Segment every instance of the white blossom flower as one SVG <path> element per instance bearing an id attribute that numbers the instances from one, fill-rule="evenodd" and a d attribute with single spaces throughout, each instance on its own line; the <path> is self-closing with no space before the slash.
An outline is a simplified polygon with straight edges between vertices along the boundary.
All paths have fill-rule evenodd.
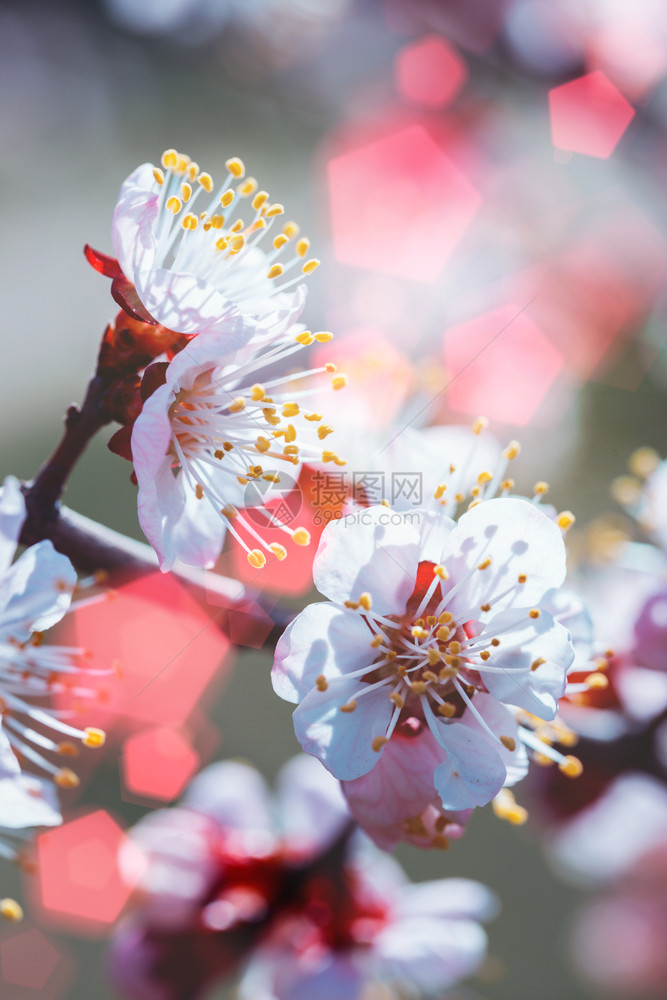
<path id="1" fill-rule="evenodd" d="M 331 334 L 304 331 L 288 339 L 280 326 L 269 336 L 228 357 L 225 353 L 225 331 L 192 341 L 168 365 L 165 382 L 145 402 L 132 433 L 132 455 L 139 488 L 138 510 L 141 527 L 157 553 L 162 570 L 169 570 L 177 558 L 192 565 L 212 566 L 219 554 L 226 531 L 230 531 L 246 551 L 252 567 L 262 568 L 268 554 L 283 560 L 288 552 L 281 543 L 266 541 L 261 535 L 262 518 L 248 518 L 240 508 L 251 506 L 263 512 L 266 524 L 276 526 L 297 544 L 306 545 L 310 541 L 308 531 L 284 523 L 267 508 L 263 491 L 269 488 L 273 497 L 293 487 L 301 460 L 314 456 L 340 465 L 345 463 L 324 441 L 333 430 L 318 413 L 310 411 L 301 404 L 315 390 L 295 387 L 295 381 L 329 373 L 334 390 L 344 387 L 346 377 L 335 374 L 335 366 L 272 377 L 270 368 L 314 341 L 331 339 Z M 285 475 L 286 466 L 294 477 Z"/>
<path id="2" fill-rule="evenodd" d="M 297 319 L 306 298 L 303 280 L 319 266 L 317 258 L 308 258 L 309 240 L 298 237 L 298 225 L 289 221 L 275 234 L 284 210 L 282 205 L 270 202 L 267 191 L 258 191 L 254 178 L 244 178 L 245 167 L 237 157 L 226 160 L 227 174 L 220 187 L 187 156 L 172 149 L 162 155 L 163 170 L 149 163 L 142 164 L 123 183 L 113 219 L 112 241 L 122 273 L 132 283 L 143 306 L 156 321 L 171 330 L 188 335 L 225 332 L 227 350 L 238 348 L 257 331 L 270 327 L 287 317 Z M 250 220 L 244 219 L 241 205 L 250 198 Z"/>

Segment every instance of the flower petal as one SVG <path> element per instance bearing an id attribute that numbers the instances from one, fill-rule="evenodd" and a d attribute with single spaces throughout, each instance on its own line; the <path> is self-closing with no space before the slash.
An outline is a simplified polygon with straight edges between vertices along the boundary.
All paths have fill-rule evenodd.
<path id="1" fill-rule="evenodd" d="M 391 924 L 377 936 L 373 955 L 378 973 L 382 978 L 405 984 L 429 994 L 439 994 L 476 970 L 483 960 L 486 952 L 486 934 L 477 922 L 466 920 L 443 920 L 424 917 L 399 920 Z"/>
<path id="2" fill-rule="evenodd" d="M 483 618 L 482 605 L 492 604 L 494 614 L 513 606 L 528 608 L 538 605 L 548 590 L 560 586 L 565 577 L 566 568 L 565 549 L 562 534 L 556 523 L 535 505 L 524 500 L 512 498 L 495 498 L 478 504 L 463 515 L 449 537 L 447 557 L 444 562 L 449 573 L 452 586 L 456 591 L 447 603 L 447 609 L 458 619 Z M 485 570 L 476 569 L 488 559 L 491 563 Z M 519 575 L 526 578 L 524 583 L 519 583 Z"/>
<path id="3" fill-rule="evenodd" d="M 155 245 L 154 228 L 158 213 L 159 194 L 155 190 L 152 164 L 145 163 L 137 167 L 122 184 L 112 223 L 112 243 L 115 254 L 125 276 L 136 285 L 138 273 L 151 269 L 155 258 Z"/>
<path id="4" fill-rule="evenodd" d="M 446 752 L 446 758 L 434 772 L 434 785 L 446 810 L 459 810 L 483 805 L 490 801 L 503 786 L 506 776 L 506 770 L 500 755 L 488 739 L 461 722 L 437 726 L 442 731 L 439 740 Z"/>
<path id="5" fill-rule="evenodd" d="M 405 517 L 381 505 L 359 510 L 343 518 L 329 523 L 323 532 L 313 566 L 314 582 L 319 591 L 335 603 L 342 604 L 347 600 L 357 600 L 362 593 L 369 592 L 373 602 L 373 610 L 381 614 L 403 612 L 414 586 L 419 558 L 419 543 L 418 534 Z"/>
<path id="6" fill-rule="evenodd" d="M 245 831 L 257 830 L 271 832 L 272 826 L 269 790 L 264 780 L 255 768 L 241 762 L 225 761 L 210 765 L 197 775 L 190 784 L 182 801 L 182 805 L 205 814 L 227 829 Z"/>
<path id="7" fill-rule="evenodd" d="M 326 772 L 314 758 L 304 755 L 299 755 L 289 761 L 282 767 L 277 780 L 278 817 L 280 830 L 292 846 L 303 845 L 313 853 L 322 851 L 339 833 L 350 818 L 339 782 Z"/>
<path id="8" fill-rule="evenodd" d="M 52 782 L 30 775 L 19 775 L 14 777 L 5 777 L 0 779 L 0 825 L 8 829 L 21 829 L 31 827 L 59 825 L 63 820 L 58 807 L 56 790 Z"/>
<path id="9" fill-rule="evenodd" d="M 26 516 L 25 501 L 21 492 L 18 480 L 11 475 L 5 478 L 0 496 L 0 576 L 10 567 L 18 542 L 18 538 Z"/>
<path id="10" fill-rule="evenodd" d="M 480 666 L 480 673 L 489 692 L 499 701 L 520 707 L 544 719 L 554 719 L 559 701 L 565 691 L 567 672 L 574 658 L 574 652 L 568 631 L 543 610 L 536 619 L 525 614 L 522 620 L 517 621 L 520 612 L 508 611 L 494 617 L 487 625 L 482 636 L 500 635 L 500 645 L 494 649 L 488 663 L 490 670 Z M 540 659 L 546 661 L 532 670 L 532 665 Z"/>
<path id="11" fill-rule="evenodd" d="M 295 733 L 304 751 L 318 757 L 329 771 L 339 780 L 350 780 L 367 773 L 378 763 L 379 755 L 371 746 L 373 738 L 385 735 L 394 707 L 388 696 L 388 685 L 358 697 L 367 686 L 356 679 L 352 680 L 342 677 L 332 681 L 326 691 L 312 690 L 295 710 L 293 717 Z M 340 712 L 341 707 L 356 697 L 358 698 L 356 710 L 349 712 Z"/>
<path id="12" fill-rule="evenodd" d="M 415 917 L 422 916 L 452 918 L 466 918 L 478 920 L 490 920 L 498 913 L 500 904 L 495 894 L 479 882 L 464 878 L 449 878 L 407 885 L 404 887 L 401 900 L 397 909 L 401 917 Z"/>
<path id="13" fill-rule="evenodd" d="M 515 748 L 512 752 L 503 744 L 492 743 L 504 764 L 507 772 L 504 787 L 512 786 L 525 777 L 530 767 L 526 748 L 519 736 L 519 729 L 513 712 L 490 695 L 477 691 L 473 698 L 474 707 L 488 727 L 497 737 L 503 736 L 514 740 Z M 488 733 L 469 708 L 464 715 L 464 722 L 471 729 L 488 739 Z"/>
<path id="14" fill-rule="evenodd" d="M 321 602 L 306 607 L 290 624 L 277 644 L 271 678 L 276 694 L 287 701 L 298 702 L 315 686 L 316 679 L 321 673 L 329 680 L 371 664 L 377 655 L 370 645 L 372 635 L 364 620 L 354 612 L 326 602 Z"/>
<path id="15" fill-rule="evenodd" d="M 46 630 L 60 620 L 68 610 L 77 577 L 69 559 L 56 551 L 50 541 L 42 541 L 25 550 L 18 560 L 9 568 L 0 584 L 0 628 L 20 641 L 25 641 L 32 632 Z"/>

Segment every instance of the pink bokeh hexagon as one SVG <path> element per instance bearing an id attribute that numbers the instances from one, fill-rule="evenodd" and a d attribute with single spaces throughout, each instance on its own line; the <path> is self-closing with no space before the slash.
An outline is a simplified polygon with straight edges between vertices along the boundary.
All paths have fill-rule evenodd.
<path id="1" fill-rule="evenodd" d="M 596 70 L 549 90 L 549 103 L 552 143 L 557 148 L 605 159 L 611 155 L 635 114 L 633 107 L 602 71 Z"/>
<path id="2" fill-rule="evenodd" d="M 409 124 L 361 146 L 348 149 L 328 161 L 328 182 L 334 252 L 339 262 L 424 283 L 435 281 L 469 226 L 481 203 L 481 196 L 470 181 L 421 124 Z"/>
<path id="3" fill-rule="evenodd" d="M 169 727 L 156 727 L 137 732 L 124 741 L 120 764 L 124 786 L 130 793 L 166 802 L 174 799 L 179 795 L 200 764 L 199 754 L 180 730 Z"/>
<path id="4" fill-rule="evenodd" d="M 419 39 L 403 47 L 397 54 L 394 65 L 394 74 L 396 87 L 400 95 L 412 102 L 431 108 L 441 108 L 453 101 L 460 92 L 467 77 L 467 64 L 454 47 L 442 36 L 430 35 Z"/>

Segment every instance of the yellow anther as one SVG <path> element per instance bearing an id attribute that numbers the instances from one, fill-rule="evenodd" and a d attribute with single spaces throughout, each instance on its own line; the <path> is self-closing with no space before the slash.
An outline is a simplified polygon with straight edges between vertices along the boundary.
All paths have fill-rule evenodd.
<path id="1" fill-rule="evenodd" d="M 154 168 L 153 172 L 153 176 L 157 184 L 161 186 L 164 182 L 165 179 L 163 171 L 158 168 Z"/>
<path id="2" fill-rule="evenodd" d="M 213 180 L 210 174 L 206 172 L 203 172 L 198 175 L 197 180 L 200 185 L 207 193 L 211 193 L 213 186 Z"/>
<path id="3" fill-rule="evenodd" d="M 182 207 L 182 203 L 180 199 L 173 195 L 166 201 L 166 209 L 172 212 L 175 216 L 180 211 Z"/>
<path id="4" fill-rule="evenodd" d="M 238 234 L 230 238 L 230 253 L 235 254 L 241 251 L 245 245 L 245 238 L 242 234 Z"/>
<path id="5" fill-rule="evenodd" d="M 273 243 L 273 247 L 276 249 L 280 249 L 288 242 L 288 238 L 284 234 L 280 234 L 274 238 Z"/>
<path id="6" fill-rule="evenodd" d="M 477 482 L 480 486 L 491 481 L 493 477 L 492 473 L 486 470 L 482 470 L 477 477 Z"/>
<path id="7" fill-rule="evenodd" d="M 204 496 L 204 490 L 201 484 L 197 483 L 195 486 L 195 494 L 197 499 L 201 500 Z"/>
<path id="8" fill-rule="evenodd" d="M 480 606 L 480 610 L 485 613 L 488 613 L 491 609 L 491 605 L 490 603 L 486 603 Z"/>
<path id="9" fill-rule="evenodd" d="M 532 662 L 531 667 L 531 671 L 535 671 L 547 661 L 543 657 L 538 657 Z"/>
<path id="10" fill-rule="evenodd" d="M 261 435 L 256 438 L 255 446 L 258 452 L 263 453 L 268 452 L 271 446 L 271 442 L 264 436 Z"/>
<path id="11" fill-rule="evenodd" d="M 652 474 L 660 463 L 660 455 L 652 448 L 645 446 L 636 450 L 630 457 L 628 464 L 631 473 L 640 479 L 645 479 Z"/>
<path id="12" fill-rule="evenodd" d="M 253 568 L 260 569 L 266 564 L 266 558 L 260 549 L 254 549 L 248 552 L 247 557 L 249 563 Z"/>
<path id="13" fill-rule="evenodd" d="M 539 618 L 540 614 L 540 613 L 539 609 L 531 609 L 529 612 L 529 616 L 531 619 L 535 619 Z"/>
<path id="14" fill-rule="evenodd" d="M 234 190 L 228 189 L 221 195 L 220 199 L 220 203 L 223 208 L 228 208 L 232 203 L 234 199 Z"/>
<path id="15" fill-rule="evenodd" d="M 295 238 L 298 234 L 300 230 L 299 225 L 292 221 L 287 221 L 283 227 L 282 233 L 286 236 L 288 240 Z M 307 247 L 305 252 L 303 253 L 307 252 Z"/>
<path id="16" fill-rule="evenodd" d="M 359 604 L 365 611 L 370 611 L 372 607 L 372 595 L 368 592 L 363 592 L 359 598 Z"/>
<path id="17" fill-rule="evenodd" d="M 216 242 L 216 249 L 219 251 L 224 251 L 228 249 L 229 245 L 229 239 L 226 237 L 220 237 Z"/>
<path id="18" fill-rule="evenodd" d="M 484 650 L 480 652 L 480 658 L 484 661 L 488 661 L 491 655 L 488 650 Z"/>
<path id="19" fill-rule="evenodd" d="M 476 498 L 480 496 L 481 490 L 479 486 L 475 484 L 470 491 L 471 497 Z"/>
<path id="20" fill-rule="evenodd" d="M 284 206 L 279 203 L 275 203 L 267 209 L 265 214 L 267 218 L 272 218 L 284 214 Z"/>
<path id="21" fill-rule="evenodd" d="M 255 383 L 251 388 L 250 392 L 250 396 L 253 401 L 263 401 L 266 397 L 266 391 L 263 385 L 259 383 Z"/>
<path id="22" fill-rule="evenodd" d="M 357 610 L 359 607 L 359 603 L 355 601 L 351 600 L 347 600 L 344 602 L 344 606 L 348 608 L 353 610 Z"/>
<path id="23" fill-rule="evenodd" d="M 243 162 L 240 158 L 235 157 L 228 159 L 225 163 L 225 167 L 230 174 L 237 179 L 243 178 L 245 173 L 245 167 Z"/>
<path id="24" fill-rule="evenodd" d="M 325 343 L 331 341 L 333 338 L 333 333 L 326 331 L 320 331 L 314 334 L 314 339 L 321 343 Z"/>
<path id="25" fill-rule="evenodd" d="M 423 627 L 418 625 L 414 625 L 411 629 L 411 633 L 414 638 L 423 638 L 427 637 L 429 633 Z"/>
<path id="26" fill-rule="evenodd" d="M 517 458 L 520 453 L 521 449 L 520 443 L 516 440 L 512 440 L 504 451 L 503 456 L 509 460 L 513 460 Z"/>
<path id="27" fill-rule="evenodd" d="M 516 741 L 511 737 L 501 735 L 499 738 L 501 743 L 511 752 L 514 752 L 516 748 Z"/>
<path id="28" fill-rule="evenodd" d="M 273 264 L 267 273 L 267 278 L 272 279 L 280 276 L 284 273 L 284 269 L 281 264 Z"/>
<path id="29" fill-rule="evenodd" d="M 321 673 L 316 679 L 316 686 L 319 691 L 322 692 L 326 691 L 328 688 L 328 683 L 326 677 Z"/>
<path id="30" fill-rule="evenodd" d="M 371 746 L 374 751 L 379 753 L 383 748 L 389 741 L 387 737 L 382 736 L 378 736 L 373 739 Z"/>
<path id="31" fill-rule="evenodd" d="M 352 698 L 350 701 L 340 706 L 339 711 L 346 713 L 350 713 L 354 711 L 357 706 L 357 702 Z"/>
<path id="32" fill-rule="evenodd" d="M 240 197 L 250 197 L 257 189 L 258 185 L 255 178 L 250 177 L 245 180 L 245 182 L 238 186 L 236 190 Z"/>
<path id="33" fill-rule="evenodd" d="M 300 332 L 295 338 L 295 341 L 305 346 L 309 346 L 313 342 L 313 338 L 311 332 L 307 330 Z"/>
<path id="34" fill-rule="evenodd" d="M 186 182 L 181 183 L 181 197 L 184 202 L 188 202 L 192 196 L 192 188 L 190 184 Z"/>
<path id="35" fill-rule="evenodd" d="M 13 899 L 9 898 L 4 898 L 0 900 L 0 915 L 8 921 L 13 923 L 20 922 L 23 918 L 24 915 L 23 910 L 19 903 Z"/>
<path id="36" fill-rule="evenodd" d="M 449 579 L 449 575 L 447 571 L 444 566 L 440 565 L 436 565 L 433 569 L 434 575 L 438 576 L 442 581 Z M 451 621 L 451 615 L 450 618 Z"/>
<path id="37" fill-rule="evenodd" d="M 432 666 L 440 665 L 441 659 L 440 653 L 438 649 L 434 648 L 430 648 L 427 653 L 427 657 L 429 665 Z"/>
<path id="38" fill-rule="evenodd" d="M 506 491 L 510 491 L 514 489 L 515 485 L 515 481 L 511 478 L 506 478 L 501 483 L 501 490 Z"/>
<path id="39" fill-rule="evenodd" d="M 395 660 L 397 656 L 397 654 L 395 650 L 388 650 L 386 654 L 386 658 L 391 661 Z M 400 674 L 400 669 L 399 672 Z"/>
<path id="40" fill-rule="evenodd" d="M 472 430 L 476 435 L 480 435 L 488 426 L 489 422 L 487 418 L 481 416 L 476 419 L 472 425 Z"/>
<path id="41" fill-rule="evenodd" d="M 179 154 L 177 164 L 173 171 L 177 174 L 184 174 L 187 170 L 190 163 L 190 157 L 185 154 Z"/>
<path id="42" fill-rule="evenodd" d="M 338 368 L 336 364 L 332 362 L 328 362 L 325 366 L 326 371 L 331 374 L 337 372 Z"/>
<path id="43" fill-rule="evenodd" d="M 381 634 L 379 634 L 374 636 L 369 645 L 373 648 L 377 648 L 382 645 L 385 637 Z"/>
<path id="44" fill-rule="evenodd" d="M 254 209 L 257 210 L 261 209 L 263 205 L 267 202 L 269 196 L 267 191 L 261 190 L 254 197 L 251 204 Z"/>
<path id="45" fill-rule="evenodd" d="M 453 615 L 449 612 L 445 612 L 441 613 L 437 621 L 441 624 L 447 624 L 451 623 L 453 619 Z"/>
<path id="46" fill-rule="evenodd" d="M 558 765 L 559 771 L 569 778 L 578 778 L 583 772 L 583 766 L 580 760 L 576 757 L 572 755 L 567 755 Z"/>
<path id="47" fill-rule="evenodd" d="M 525 584 L 527 580 L 527 578 L 526 574 L 519 574 L 517 578 L 519 584 Z"/>
<path id="48" fill-rule="evenodd" d="M 236 476 L 237 480 L 240 484 L 244 486 L 248 484 L 249 481 L 248 478 L 241 476 Z"/>
<path id="49" fill-rule="evenodd" d="M 244 397 L 239 396 L 234 398 L 232 402 L 228 408 L 230 412 L 240 412 L 245 408 L 246 402 Z M 259 397 L 260 399 L 263 397 Z"/>
<path id="50" fill-rule="evenodd" d="M 284 404 L 281 412 L 284 417 L 292 417 L 298 415 L 300 411 L 299 405 L 295 402 L 289 402 Z"/>
<path id="51" fill-rule="evenodd" d="M 465 499 L 465 495 L 463 493 L 459 492 L 455 494 L 455 499 L 457 503 L 461 503 Z"/>
<path id="52" fill-rule="evenodd" d="M 549 487 L 548 483 L 544 481 L 537 481 L 533 487 L 533 491 L 534 495 L 538 496 L 542 496 L 548 494 Z"/>
<path id="53" fill-rule="evenodd" d="M 285 430 L 284 435 L 286 442 L 290 443 L 296 440 L 297 434 L 296 429 L 293 424 L 288 424 Z"/>
<path id="54" fill-rule="evenodd" d="M 262 477 L 264 481 L 271 482 L 276 484 L 280 483 L 280 475 L 275 473 L 265 473 Z"/>
<path id="55" fill-rule="evenodd" d="M 609 685 L 609 680 L 603 673 L 595 672 L 588 675 L 586 679 L 587 686 L 592 690 L 598 689 L 599 690 L 607 688 Z"/>
<path id="56" fill-rule="evenodd" d="M 320 265 L 320 260 L 316 258 L 312 258 L 303 265 L 302 269 L 302 273 L 308 275 L 312 274 Z"/>
<path id="57" fill-rule="evenodd" d="M 497 637 L 493 637 L 491 641 L 491 645 L 495 647 L 499 646 L 500 645 L 500 641 Z"/>
<path id="58" fill-rule="evenodd" d="M 481 562 L 477 567 L 478 570 L 484 570 L 488 568 L 491 564 L 491 558 L 487 558 Z"/>
<path id="59" fill-rule="evenodd" d="M 440 499 L 446 491 L 446 484 L 441 484 L 436 487 L 434 494 L 434 499 Z"/>
<path id="60" fill-rule="evenodd" d="M 427 689 L 428 685 L 423 681 L 414 681 L 410 683 L 410 689 L 414 694 L 419 695 L 423 694 Z"/>
<path id="61" fill-rule="evenodd" d="M 422 673 L 423 680 L 431 682 L 438 682 L 438 677 L 433 671 L 427 670 Z"/>
<path id="62" fill-rule="evenodd" d="M 461 643 L 456 640 L 452 640 L 454 641 L 450 642 L 447 648 L 448 653 L 457 656 L 461 651 Z"/>
<path id="63" fill-rule="evenodd" d="M 82 739 L 83 744 L 92 748 L 98 748 L 104 745 L 106 739 L 106 735 L 104 731 L 97 728 L 87 727 L 84 731 L 84 736 Z"/>
<path id="64" fill-rule="evenodd" d="M 176 167 L 178 163 L 178 153 L 175 149 L 171 148 L 164 151 L 161 158 L 162 166 L 166 169 L 172 169 Z"/>
<path id="65" fill-rule="evenodd" d="M 238 511 L 235 506 L 231 504 L 227 504 L 221 508 L 221 512 L 227 519 L 232 520 L 238 516 Z"/>
<path id="66" fill-rule="evenodd" d="M 299 450 L 298 446 L 293 444 L 289 444 L 284 447 L 283 452 L 284 455 L 296 457 L 298 454 Z"/>
<path id="67" fill-rule="evenodd" d="M 500 793 L 493 799 L 492 805 L 495 815 L 500 819 L 508 822 L 514 825 L 523 825 L 528 818 L 528 813 L 525 808 L 517 804 L 511 792 L 507 789 L 502 789 Z"/>
<path id="68" fill-rule="evenodd" d="M 199 220 L 193 213 L 188 213 L 182 218 L 182 223 L 183 229 L 190 231 L 194 230 L 197 228 Z"/>
<path id="69" fill-rule="evenodd" d="M 58 746 L 58 753 L 63 756 L 76 757 L 79 755 L 79 748 L 73 743 L 69 741 L 63 741 Z"/>
<path id="70" fill-rule="evenodd" d="M 225 453 L 224 450 L 218 449 L 217 448 L 214 452 L 214 456 L 217 460 L 221 460 L 225 457 Z"/>
<path id="71" fill-rule="evenodd" d="M 439 705 L 437 709 L 438 714 L 446 718 L 451 718 L 455 715 L 456 709 L 454 705 L 448 702 L 443 702 L 445 703 Z"/>
<path id="72" fill-rule="evenodd" d="M 430 626 L 437 624 L 437 620 L 435 616 L 431 615 L 428 615 L 426 619 L 426 623 Z"/>
<path id="73" fill-rule="evenodd" d="M 329 435 L 329 434 L 333 432 L 333 426 L 321 424 L 317 431 L 318 437 L 321 441 Z"/>
<path id="74" fill-rule="evenodd" d="M 347 379 L 346 376 L 341 374 L 333 378 L 331 383 L 334 390 L 336 391 L 341 389 L 345 387 L 347 383 Z"/>
<path id="75" fill-rule="evenodd" d="M 208 220 L 204 228 L 207 226 L 218 230 L 222 229 L 224 224 L 224 216 L 218 214 L 211 216 Z"/>
<path id="76" fill-rule="evenodd" d="M 399 709 L 404 707 L 404 698 L 397 692 L 391 692 L 389 696 L 390 699 Z"/>
<path id="77" fill-rule="evenodd" d="M 310 545 L 311 538 L 310 534 L 305 528 L 301 527 L 294 530 L 291 536 L 296 545 L 305 546 Z"/>
<path id="78" fill-rule="evenodd" d="M 567 531 L 575 522 L 575 516 L 569 511 L 564 511 L 558 515 L 557 520 L 558 527 L 563 531 Z"/>
<path id="79" fill-rule="evenodd" d="M 54 776 L 54 781 L 60 788 L 67 789 L 71 789 L 75 788 L 79 785 L 80 781 L 77 775 L 73 771 L 68 768 L 61 768 Z"/>
<path id="80" fill-rule="evenodd" d="M 437 630 L 435 634 L 437 639 L 444 642 L 448 640 L 450 636 L 450 629 L 446 626 L 442 626 Z"/>

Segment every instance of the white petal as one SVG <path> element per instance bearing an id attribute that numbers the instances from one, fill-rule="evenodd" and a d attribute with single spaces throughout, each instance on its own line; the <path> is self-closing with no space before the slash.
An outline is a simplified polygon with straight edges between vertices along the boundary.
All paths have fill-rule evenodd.
<path id="1" fill-rule="evenodd" d="M 500 645 L 492 649 L 488 664 L 491 670 L 480 669 L 480 674 L 489 692 L 499 701 L 520 707 L 544 719 L 554 719 L 559 701 L 565 691 L 567 672 L 574 658 L 574 650 L 567 630 L 544 611 L 536 618 L 531 618 L 527 613 L 514 610 L 496 616 L 485 626 L 483 637 L 499 636 Z M 533 671 L 532 664 L 539 659 L 545 659 L 544 663 Z M 507 672 L 495 672 L 496 667 Z"/>
<path id="2" fill-rule="evenodd" d="M 293 717 L 296 736 L 305 752 L 318 757 L 329 771 L 339 780 L 350 780 L 367 773 L 376 765 L 380 755 L 371 746 L 373 738 L 385 735 L 394 707 L 388 696 L 389 686 L 385 686 L 357 699 L 357 708 L 351 712 L 341 712 L 340 707 L 359 695 L 367 685 L 343 677 L 332 681 L 326 691 L 312 690 L 295 710 Z"/>
<path id="3" fill-rule="evenodd" d="M 342 604 L 347 600 L 357 600 L 362 593 L 369 592 L 373 602 L 373 610 L 381 614 L 402 612 L 414 588 L 419 558 L 419 541 L 417 532 L 403 516 L 381 505 L 359 510 L 326 526 L 313 565 L 314 582 L 319 591 L 335 603 Z"/>
<path id="4" fill-rule="evenodd" d="M 20 489 L 18 480 L 12 476 L 8 476 L 4 481 L 0 497 L 0 577 L 8 569 L 12 561 L 26 514 L 25 501 Z"/>
<path id="5" fill-rule="evenodd" d="M 480 925 L 470 920 L 441 920 L 425 918 L 398 920 L 380 933 L 375 943 L 374 955 L 376 968 L 383 978 L 401 983 L 413 989 L 435 994 L 450 987 L 476 970 L 484 959 L 486 948 L 486 935 Z"/>
<path id="6" fill-rule="evenodd" d="M 489 740 L 462 723 L 438 724 L 438 730 L 441 734 L 439 740 L 446 752 L 446 758 L 435 771 L 434 785 L 446 810 L 458 810 L 484 805 L 494 797 L 503 785 L 506 777 L 506 770 L 500 755 Z"/>
<path id="7" fill-rule="evenodd" d="M 10 829 L 21 829 L 31 827 L 59 825 L 63 820 L 58 807 L 57 796 L 54 785 L 50 782 L 30 775 L 0 778 L 0 826 Z"/>
<path id="8" fill-rule="evenodd" d="M 28 638 L 31 631 L 44 631 L 60 620 L 68 610 L 77 577 L 69 559 L 56 551 L 50 541 L 42 541 L 25 550 L 20 557 L 9 569 L 0 583 L 0 629 L 22 641 Z"/>
<path id="9" fill-rule="evenodd" d="M 503 744 L 492 744 L 502 760 L 507 772 L 504 787 L 512 786 L 525 777 L 529 768 L 529 763 L 526 747 L 520 739 L 518 728 L 514 713 L 504 705 L 495 700 L 492 695 L 477 691 L 473 698 L 473 705 L 488 727 L 497 737 L 504 736 L 514 740 L 516 749 L 512 752 Z M 467 709 L 463 717 L 466 725 L 488 739 L 488 734 L 471 710 Z"/>
<path id="10" fill-rule="evenodd" d="M 561 531 L 556 524 L 534 505 L 522 499 L 496 498 L 478 504 L 462 516 L 449 538 L 445 563 L 452 587 L 462 581 L 455 594 L 447 604 L 447 608 L 457 619 L 482 618 L 481 606 L 492 602 L 494 614 L 513 606 L 528 608 L 538 605 L 547 591 L 562 584 L 566 572 L 565 549 Z M 476 568 L 488 559 L 492 560 L 490 566 L 482 571 Z M 526 582 L 521 584 L 517 581 L 520 575 L 526 575 Z"/>
<path id="11" fill-rule="evenodd" d="M 323 850 L 337 835 L 350 818 L 339 782 L 326 772 L 313 757 L 301 755 L 287 762 L 280 770 L 277 781 L 277 791 L 279 824 L 282 834 L 292 843 L 304 844 L 313 852 Z"/>
<path id="12" fill-rule="evenodd" d="M 112 244 L 122 270 L 126 277 L 135 284 L 139 272 L 151 268 L 155 258 L 154 227 L 158 212 L 158 193 L 154 190 L 153 165 L 149 163 L 143 163 L 123 182 L 114 214 L 112 225 Z"/>
<path id="13" fill-rule="evenodd" d="M 298 702 L 314 687 L 316 678 L 323 673 L 328 680 L 372 664 L 378 652 L 370 647 L 372 633 L 362 618 L 352 610 L 342 610 L 331 603 L 321 602 L 306 607 L 293 621 L 281 637 L 276 647 L 275 659 L 271 677 L 275 692 L 287 701 Z"/>
<path id="14" fill-rule="evenodd" d="M 256 326 L 243 316 L 233 301 L 227 298 L 213 286 L 194 274 L 175 272 L 163 268 L 137 273 L 135 282 L 140 299 L 153 318 L 169 329 L 183 334 L 225 334 L 227 353 L 242 346 L 252 336 Z"/>
<path id="15" fill-rule="evenodd" d="M 235 761 L 225 761 L 210 765 L 197 775 L 190 784 L 182 801 L 182 805 L 204 813 L 226 828 L 243 831 L 247 830 L 272 831 L 271 808 L 271 797 L 266 784 L 260 774 L 251 766 Z"/>
<path id="16" fill-rule="evenodd" d="M 491 919 L 499 912 L 500 905 L 496 896 L 485 886 L 478 882 L 463 878 L 450 878 L 405 885 L 398 909 L 400 917 L 417 917 L 422 916 L 450 918 L 467 918 L 483 921 Z"/>

